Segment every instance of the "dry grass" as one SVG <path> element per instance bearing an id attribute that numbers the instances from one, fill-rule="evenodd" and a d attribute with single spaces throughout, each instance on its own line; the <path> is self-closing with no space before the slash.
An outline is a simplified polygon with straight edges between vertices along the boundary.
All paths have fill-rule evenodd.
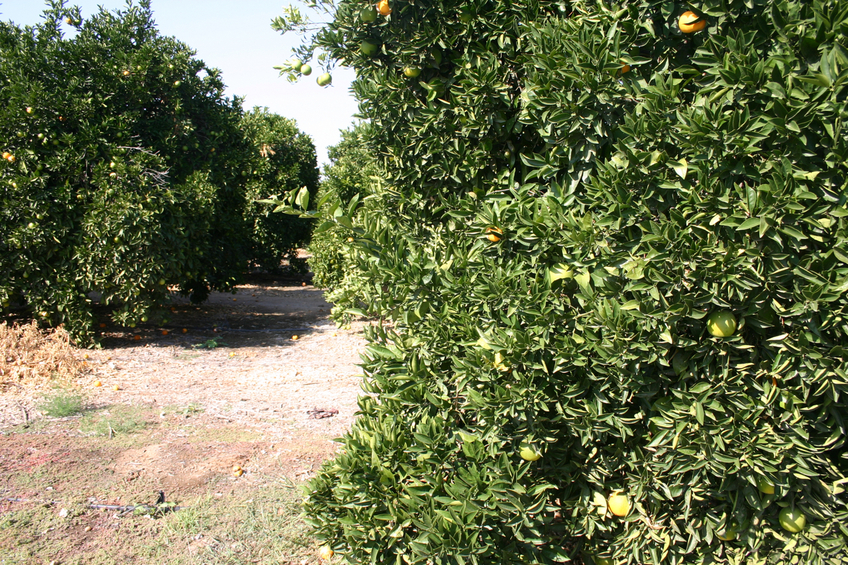
<path id="1" fill-rule="evenodd" d="M 82 374 L 85 368 L 85 362 L 79 352 L 72 345 L 68 334 L 64 329 L 42 330 L 34 320 L 31 324 L 9 326 L 6 322 L 0 323 L 0 390 L 19 384 L 25 383 L 34 385 L 53 384 L 60 382 L 71 382 Z"/>

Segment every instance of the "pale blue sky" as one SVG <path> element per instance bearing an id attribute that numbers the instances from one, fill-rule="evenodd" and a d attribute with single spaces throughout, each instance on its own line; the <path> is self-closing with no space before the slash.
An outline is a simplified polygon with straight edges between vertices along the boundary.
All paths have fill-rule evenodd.
<path id="1" fill-rule="evenodd" d="M 297 121 L 299 129 L 312 137 L 317 149 L 319 165 L 327 162 L 327 148 L 340 140 L 339 130 L 351 126 L 357 107 L 349 88 L 354 75 L 352 70 L 338 67 L 333 71 L 333 86 L 320 88 L 315 81 L 320 72 L 317 61 L 312 62 L 315 69 L 310 77 L 304 77 L 297 83 L 291 84 L 274 69 L 273 65 L 280 65 L 292 58 L 292 48 L 301 39 L 294 34 L 282 36 L 270 28 L 271 19 L 279 15 L 288 1 L 246 0 L 152 0 L 151 4 L 159 31 L 165 35 L 174 36 L 196 50 L 197 56 L 211 66 L 221 69 L 228 96 L 238 95 L 245 98 L 244 105 L 247 109 L 257 106 L 266 106 L 274 112 Z M 0 0 L 0 19 L 22 25 L 36 24 L 46 5 L 40 0 Z M 110 11 L 127 6 L 125 0 L 70 0 L 67 4 L 79 6 L 86 18 L 102 6 Z"/>

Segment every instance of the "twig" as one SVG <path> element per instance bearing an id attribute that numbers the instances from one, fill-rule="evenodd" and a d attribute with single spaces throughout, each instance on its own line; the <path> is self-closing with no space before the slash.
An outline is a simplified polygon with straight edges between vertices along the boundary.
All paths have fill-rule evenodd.
<path id="1" fill-rule="evenodd" d="M 100 504 L 90 504 L 85 507 L 90 509 L 101 510 L 114 510 L 123 513 L 127 513 L 136 511 L 136 509 L 143 510 L 159 511 L 164 512 L 181 510 L 191 508 L 186 506 L 153 505 L 145 504 L 130 506 Z M 12 503 L 35 503 L 55 506 L 60 503 L 56 501 L 50 501 L 35 499 L 9 498 L 2 498 L 0 501 Z"/>
<path id="2" fill-rule="evenodd" d="M 17 402 L 19 407 L 22 411 L 24 418 L 24 426 L 28 426 L 30 421 L 30 417 L 28 411 L 23 403 L 19 402 Z"/>

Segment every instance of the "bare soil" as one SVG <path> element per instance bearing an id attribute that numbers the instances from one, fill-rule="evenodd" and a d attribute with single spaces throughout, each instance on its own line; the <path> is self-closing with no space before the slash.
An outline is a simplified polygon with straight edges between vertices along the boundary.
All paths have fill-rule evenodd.
<path id="1" fill-rule="evenodd" d="M 328 318 L 331 306 L 323 300 L 323 292 L 300 281 L 256 277 L 233 294 L 213 294 L 207 302 L 197 306 L 174 294 L 169 323 L 163 327 L 148 325 L 132 330 L 109 326 L 102 327 L 102 349 L 81 351 L 89 370 L 65 392 L 83 394 L 87 406 L 81 415 L 54 419 L 40 413 L 47 390 L 21 387 L 0 393 L 0 523 L 0 530 L 0 557 L 0 563 L 100 563 L 93 552 L 109 548 L 129 561 L 145 563 L 126 542 L 139 535 L 141 547 L 163 533 L 156 529 L 121 526 L 122 516 L 99 512 L 95 506 L 152 504 L 161 498 L 179 504 L 207 497 L 226 498 L 251 489 L 303 484 L 339 446 L 333 441 L 348 429 L 355 415 L 362 377 L 357 364 L 365 345 L 362 321 L 347 329 L 338 329 Z M 34 534 L 20 523 L 20 511 L 27 509 L 30 523 L 37 507 L 57 520 L 53 528 Z M 203 531 L 198 539 L 183 540 L 183 562 L 192 564 L 193 546 L 199 563 L 213 562 L 214 544 L 200 549 Z M 290 563 L 312 562 L 312 549 L 306 541 L 301 552 L 270 560 L 260 547 L 250 550 L 263 562 Z M 37 537 L 21 550 L 22 535 Z M 115 531 L 125 531 L 126 536 L 116 538 Z M 245 471 L 233 474 L 234 465 Z"/>

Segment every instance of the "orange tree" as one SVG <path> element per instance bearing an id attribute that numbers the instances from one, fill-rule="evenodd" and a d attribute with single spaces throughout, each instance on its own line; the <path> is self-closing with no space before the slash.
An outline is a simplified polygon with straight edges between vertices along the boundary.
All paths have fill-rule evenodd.
<path id="1" fill-rule="evenodd" d="M 319 177 L 315 147 L 310 138 L 298 130 L 295 122 L 261 108 L 254 108 L 252 112 L 245 113 L 242 119 L 242 129 L 252 145 L 252 159 L 241 173 L 247 180 L 248 203 L 245 209 L 245 219 L 251 234 L 250 262 L 252 266 L 274 271 L 279 270 L 284 260 L 300 269 L 295 250 L 308 243 L 313 225 L 307 219 L 272 213 L 272 208 L 257 201 L 276 195 L 305 187 L 314 201 L 318 193 Z"/>
<path id="2" fill-rule="evenodd" d="M 326 221 L 315 227 L 309 249 L 312 254 L 309 265 L 314 276 L 313 283 L 318 287 L 328 289 L 328 299 L 334 303 L 333 318 L 342 323 L 347 322 L 354 311 L 358 312 L 365 305 L 360 302 L 358 287 L 366 282 L 359 267 L 362 250 L 355 242 L 357 233 L 359 209 L 363 201 L 367 207 L 374 187 L 379 180 L 376 162 L 365 144 L 368 135 L 367 124 L 360 123 L 348 130 L 342 131 L 342 141 L 329 149 L 330 166 L 326 170 L 319 194 L 322 204 L 321 214 L 333 214 L 335 218 L 344 217 L 342 221 Z"/>
<path id="3" fill-rule="evenodd" d="M 327 7 L 334 19 L 297 53 L 306 62 L 316 49 L 356 69 L 361 113 L 371 121 L 367 143 L 385 178 L 353 225 L 365 280 L 353 297 L 394 323 L 371 329 L 364 364 L 366 396 L 339 453 L 310 484 L 306 514 L 325 543 L 352 563 L 780 563 L 846 563 L 848 452 L 845 445 L 848 258 L 847 2 L 820 0 L 590 1 L 478 0 L 469 2 L 389 0 L 390 14 L 374 18 L 370 3 L 344 0 Z M 346 211 L 337 206 L 326 218 L 350 222 Z M 294 10 L 277 27 L 303 23 Z"/>
<path id="4" fill-rule="evenodd" d="M 201 301 L 211 289 L 227 290 L 243 275 L 255 250 L 247 172 L 275 176 L 277 164 L 267 164 L 243 130 L 240 101 L 226 98 L 219 72 L 195 58 L 187 45 L 157 33 L 148 1 L 114 13 L 102 11 L 85 21 L 62 1 L 50 2 L 40 26 L 21 28 L 9 23 L 0 26 L 0 88 L 5 102 L 0 119 L 4 156 L 0 166 L 0 199 L 0 300 L 5 308 L 27 308 L 45 323 L 64 324 L 81 344 L 92 340 L 92 296 L 113 308 L 113 320 L 128 327 L 155 318 L 170 286 L 174 285 Z M 61 31 L 66 24 L 76 28 L 75 36 L 67 39 Z M 302 150 L 278 152 L 277 160 L 289 159 Z"/>

